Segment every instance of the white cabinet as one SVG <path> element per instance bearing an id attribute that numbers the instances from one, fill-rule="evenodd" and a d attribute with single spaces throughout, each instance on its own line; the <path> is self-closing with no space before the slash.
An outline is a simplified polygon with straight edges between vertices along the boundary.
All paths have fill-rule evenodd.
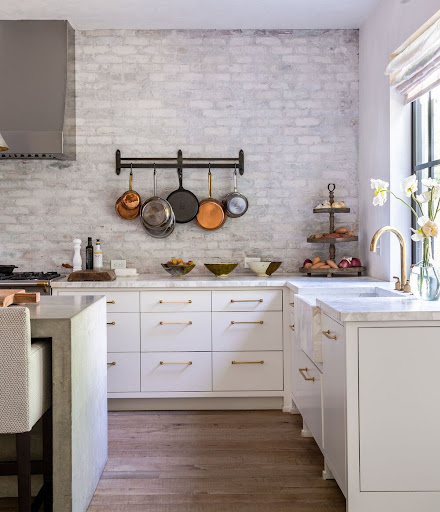
<path id="1" fill-rule="evenodd" d="M 260 352 L 217 352 L 213 353 L 213 387 L 214 391 L 224 391 L 283 390 L 283 356 L 281 351 L 262 351 Z"/>
<path id="2" fill-rule="evenodd" d="M 121 291 L 108 290 L 108 289 L 96 288 L 92 290 L 60 290 L 55 293 L 58 295 L 84 295 L 88 296 L 93 295 L 105 295 L 107 302 L 107 312 L 114 312 L 122 313 L 133 312 L 139 312 L 139 292 Z"/>
<path id="3" fill-rule="evenodd" d="M 149 291 L 142 291 L 140 294 L 141 311 L 152 313 L 183 312 L 211 312 L 211 291 L 183 290 L 173 290 Z"/>
<path id="4" fill-rule="evenodd" d="M 346 368 L 345 339 L 343 326 L 323 314 L 322 319 L 322 342 L 324 369 L 323 401 L 324 447 L 325 462 L 330 468 L 337 482 L 345 496 L 347 495 L 347 484 L 346 443 Z"/>
<path id="5" fill-rule="evenodd" d="M 440 376 L 440 327 L 364 327 L 359 329 L 359 427 L 360 449 L 360 492 L 420 492 L 439 491 L 440 485 L 439 459 L 440 451 Z"/>
<path id="6" fill-rule="evenodd" d="M 213 351 L 274 350 L 282 350 L 282 312 L 215 312 L 212 314 L 213 330 Z"/>
<path id="7" fill-rule="evenodd" d="M 212 291 L 212 311 L 225 311 L 229 312 L 238 311 L 248 311 L 252 312 L 263 311 L 282 311 L 282 290 L 254 289 L 256 290 L 244 290 Z"/>
<path id="8" fill-rule="evenodd" d="M 211 354 L 208 352 L 175 352 L 171 353 L 165 352 L 157 352 L 153 353 L 143 353 L 141 356 L 141 391 L 174 391 L 178 392 L 205 391 L 212 391 L 212 383 Z"/>
<path id="9" fill-rule="evenodd" d="M 107 340 L 108 352 L 139 352 L 140 348 L 140 313 L 107 313 Z"/>
<path id="10" fill-rule="evenodd" d="M 141 313 L 141 352 L 164 351 L 211 351 L 211 313 L 199 312 L 187 312 L 183 313 Z"/>
<path id="11" fill-rule="evenodd" d="M 108 373 L 108 393 L 118 392 L 121 393 L 136 392 L 140 391 L 140 353 L 108 353 L 107 363 Z"/>

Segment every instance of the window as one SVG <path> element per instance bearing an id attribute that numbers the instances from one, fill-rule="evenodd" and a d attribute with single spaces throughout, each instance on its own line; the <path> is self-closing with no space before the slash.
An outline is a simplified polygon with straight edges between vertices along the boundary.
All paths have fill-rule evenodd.
<path id="1" fill-rule="evenodd" d="M 440 178 L 440 85 L 433 89 L 417 99 L 412 104 L 413 132 L 413 157 L 413 172 L 417 175 L 419 186 L 418 194 L 422 193 L 425 189 L 421 184 L 421 179 L 432 177 L 436 177 Z M 420 261 L 421 257 L 422 244 L 413 242 L 413 263 Z M 434 247 L 434 257 L 440 264 L 440 240 L 436 240 Z M 437 220 L 440 221 L 440 214 Z"/>

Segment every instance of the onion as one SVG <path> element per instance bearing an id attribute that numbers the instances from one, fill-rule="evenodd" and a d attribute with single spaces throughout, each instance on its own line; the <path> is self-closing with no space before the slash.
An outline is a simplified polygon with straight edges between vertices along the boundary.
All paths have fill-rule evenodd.
<path id="1" fill-rule="evenodd" d="M 306 259 L 305 261 L 304 259 L 303 267 L 308 263 L 312 263 L 312 260 L 308 259 Z"/>
<path id="2" fill-rule="evenodd" d="M 360 259 L 356 258 L 352 258 L 351 265 L 353 267 L 361 267 L 362 265 Z"/>
<path id="3" fill-rule="evenodd" d="M 350 262 L 346 259 L 342 259 L 339 264 L 338 267 L 341 268 L 347 268 L 351 267 L 351 266 Z"/>

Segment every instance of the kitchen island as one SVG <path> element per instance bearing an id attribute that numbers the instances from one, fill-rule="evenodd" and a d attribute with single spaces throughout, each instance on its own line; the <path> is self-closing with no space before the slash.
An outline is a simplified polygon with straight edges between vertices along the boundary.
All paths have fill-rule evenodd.
<path id="1" fill-rule="evenodd" d="M 106 357 L 107 344 L 106 323 L 106 306 L 104 297 L 98 295 L 85 297 L 41 297 L 41 303 L 26 305 L 30 311 L 32 338 L 50 338 L 52 347 L 52 400 L 53 424 L 53 512 L 84 512 L 88 506 L 107 460 L 107 380 Z"/>

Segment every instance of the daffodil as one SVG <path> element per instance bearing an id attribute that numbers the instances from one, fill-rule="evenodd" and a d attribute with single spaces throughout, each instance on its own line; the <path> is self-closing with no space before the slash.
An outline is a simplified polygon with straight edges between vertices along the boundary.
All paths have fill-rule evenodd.
<path id="1" fill-rule="evenodd" d="M 418 187 L 417 178 L 415 174 L 412 175 L 402 180 L 401 185 L 402 190 L 405 194 L 407 197 L 411 197 L 413 193 L 417 191 Z"/>
<path id="2" fill-rule="evenodd" d="M 373 206 L 383 206 L 387 199 L 387 190 L 389 183 L 379 179 L 371 179 L 371 187 L 374 191 Z"/>

